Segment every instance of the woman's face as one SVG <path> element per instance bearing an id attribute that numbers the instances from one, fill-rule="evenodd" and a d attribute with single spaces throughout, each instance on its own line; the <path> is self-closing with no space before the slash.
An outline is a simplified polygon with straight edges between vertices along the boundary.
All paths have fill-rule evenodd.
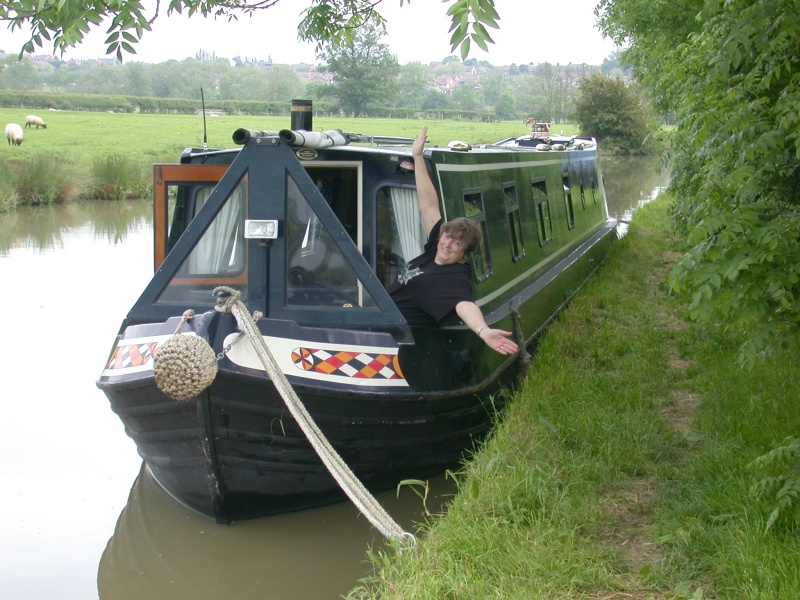
<path id="1" fill-rule="evenodd" d="M 437 244 L 437 252 L 434 261 L 437 265 L 455 264 L 463 262 L 465 258 L 465 249 L 461 241 L 452 237 L 448 233 L 443 232 L 440 237 Z"/>

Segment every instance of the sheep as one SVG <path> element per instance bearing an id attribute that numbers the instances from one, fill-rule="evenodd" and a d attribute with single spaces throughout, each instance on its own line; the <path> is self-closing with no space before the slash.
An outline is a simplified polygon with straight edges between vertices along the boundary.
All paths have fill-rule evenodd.
<path id="1" fill-rule="evenodd" d="M 8 144 L 11 145 L 18 146 L 22 144 L 23 140 L 23 129 L 19 124 L 15 123 L 8 123 L 5 128 L 5 135 L 8 141 Z"/>
<path id="2" fill-rule="evenodd" d="M 35 125 L 37 129 L 41 127 L 46 129 L 47 125 L 40 116 L 33 115 L 26 115 L 26 122 L 25 127 L 27 128 Z"/>

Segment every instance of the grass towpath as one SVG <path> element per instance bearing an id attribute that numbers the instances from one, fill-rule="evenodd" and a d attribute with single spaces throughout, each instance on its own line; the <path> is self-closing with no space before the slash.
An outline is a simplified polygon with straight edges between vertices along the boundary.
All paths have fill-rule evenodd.
<path id="1" fill-rule="evenodd" d="M 667 197 L 663 197 L 638 210 L 628 233 L 615 247 L 608 262 L 544 335 L 529 371 L 490 438 L 459 474 L 459 491 L 444 517 L 435 517 L 422 526 L 418 554 L 372 553 L 376 576 L 352 590 L 349 598 L 446 599 L 530 599 L 577 598 L 597 600 L 735 598 L 792 599 L 800 597 L 800 531 L 796 521 L 782 520 L 765 533 L 766 521 L 775 503 L 754 497 L 748 490 L 762 474 L 747 467 L 756 458 L 800 431 L 800 375 L 796 347 L 789 347 L 751 372 L 742 372 L 735 361 L 739 340 L 722 329 L 698 325 L 684 319 L 684 302 L 669 295 L 664 279 L 681 252 L 679 241 L 670 235 Z"/>

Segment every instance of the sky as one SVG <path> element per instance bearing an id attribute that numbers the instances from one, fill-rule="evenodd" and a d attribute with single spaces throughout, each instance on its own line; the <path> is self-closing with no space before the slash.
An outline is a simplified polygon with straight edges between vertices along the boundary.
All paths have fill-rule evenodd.
<path id="1" fill-rule="evenodd" d="M 123 57 L 126 62 L 157 63 L 172 59 L 180 60 L 194 56 L 201 49 L 223 58 L 272 59 L 275 64 L 317 63 L 313 45 L 297 41 L 297 30 L 302 10 L 311 4 L 310 0 L 280 0 L 276 5 L 251 16 L 241 15 L 237 21 L 177 15 L 167 17 L 163 12 L 136 47 L 137 54 Z M 495 0 L 495 7 L 500 16 L 499 30 L 489 30 L 496 44 L 489 44 L 489 53 L 484 52 L 474 45 L 469 57 L 499 65 L 551 62 L 555 64 L 585 63 L 598 65 L 615 50 L 614 44 L 601 36 L 593 12 L 597 0 Z M 382 39 L 402 65 L 417 61 L 426 64 L 450 56 L 448 5 L 438 0 L 406 0 L 401 8 L 399 0 L 382 0 L 377 9 L 387 20 L 388 35 Z M 105 56 L 104 42 L 106 26 L 93 31 L 82 44 L 66 52 L 64 59 L 93 59 Z M 12 33 L 3 27 L 0 31 L 0 50 L 16 54 L 29 37 L 18 31 Z M 52 53 L 52 46 L 45 46 L 41 53 Z M 145 6 L 153 4 L 152 0 L 145 0 Z"/>

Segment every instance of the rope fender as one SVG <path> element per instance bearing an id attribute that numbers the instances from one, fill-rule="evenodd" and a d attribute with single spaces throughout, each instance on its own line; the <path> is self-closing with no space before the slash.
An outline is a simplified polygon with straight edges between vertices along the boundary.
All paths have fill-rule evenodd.
<path id="1" fill-rule="evenodd" d="M 184 401 L 195 397 L 212 384 L 217 372 L 217 358 L 206 340 L 196 335 L 184 335 L 180 333 L 187 321 L 194 317 L 194 311 L 190 309 L 185 311 L 173 335 L 160 346 L 154 358 L 153 367 L 156 385 L 164 394 L 176 401 Z"/>
<path id="2" fill-rule="evenodd" d="M 241 293 L 227 286 L 221 286 L 214 289 L 213 293 L 217 298 L 216 311 L 233 315 L 241 331 L 248 338 L 265 369 L 295 420 L 301 428 L 314 449 L 331 474 L 350 499 L 371 524 L 386 537 L 396 541 L 406 548 L 416 548 L 416 539 L 412 534 L 403 530 L 384 509 L 373 495 L 367 490 L 326 438 L 304 406 L 286 377 L 279 367 L 266 342 L 257 327 L 255 321 L 241 301 Z"/>

